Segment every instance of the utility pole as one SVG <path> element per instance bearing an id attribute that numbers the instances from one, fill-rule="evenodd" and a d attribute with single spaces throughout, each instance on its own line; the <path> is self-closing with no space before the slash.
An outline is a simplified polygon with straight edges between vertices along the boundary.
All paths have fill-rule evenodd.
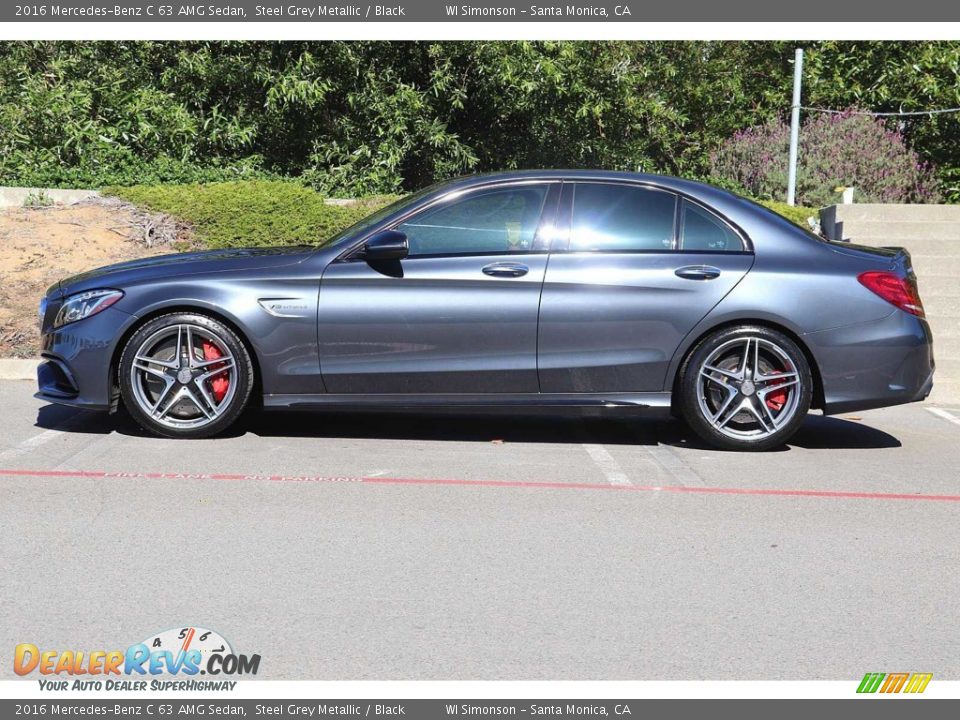
<path id="1" fill-rule="evenodd" d="M 793 92 L 791 119 L 787 198 L 787 205 L 795 206 L 796 181 L 800 116 L 803 57 L 803 50 L 799 48 L 795 50 L 795 58 Z"/>

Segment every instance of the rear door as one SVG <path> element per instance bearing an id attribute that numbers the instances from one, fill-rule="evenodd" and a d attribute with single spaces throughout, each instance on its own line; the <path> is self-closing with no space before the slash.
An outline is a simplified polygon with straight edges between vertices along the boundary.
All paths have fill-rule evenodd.
<path id="1" fill-rule="evenodd" d="M 536 362 L 537 323 L 540 296 L 548 255 L 548 242 L 540 235 L 541 218 L 551 217 L 559 201 L 560 182 L 536 182 L 502 184 L 452 194 L 402 220 L 393 228 L 407 234 L 410 251 L 406 259 L 376 264 L 350 258 L 330 264 L 322 278 L 319 305 L 319 345 L 323 380 L 328 393 L 375 394 L 439 394 L 534 393 L 539 391 Z"/>
<path id="2" fill-rule="evenodd" d="M 739 282 L 752 265 L 753 255 L 742 236 L 721 218 L 704 207 L 665 190 L 636 184 L 597 182 L 577 182 L 564 185 L 561 224 L 566 226 L 568 243 L 550 256 L 542 293 L 538 343 L 539 378 L 542 392 L 656 392 L 664 389 L 667 368 L 683 337 Z"/>

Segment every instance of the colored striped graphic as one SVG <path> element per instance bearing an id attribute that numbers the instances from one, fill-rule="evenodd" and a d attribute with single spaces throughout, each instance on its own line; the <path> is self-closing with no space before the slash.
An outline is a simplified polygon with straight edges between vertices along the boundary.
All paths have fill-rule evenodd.
<path id="1" fill-rule="evenodd" d="M 869 694 L 878 692 L 888 694 L 904 692 L 917 694 L 923 693 L 932 678 L 932 673 L 866 673 L 861 682 L 856 692 Z"/>
<path id="2" fill-rule="evenodd" d="M 881 693 L 899 693 L 909 675 L 908 673 L 890 673 L 887 677 L 880 690 Z"/>
<path id="3" fill-rule="evenodd" d="M 857 690 L 857 693 L 872 693 L 876 692 L 885 675 L 884 673 L 866 673 Z"/>
<path id="4" fill-rule="evenodd" d="M 910 678 L 903 692 L 906 693 L 923 693 L 932 678 L 932 673 L 915 673 Z"/>

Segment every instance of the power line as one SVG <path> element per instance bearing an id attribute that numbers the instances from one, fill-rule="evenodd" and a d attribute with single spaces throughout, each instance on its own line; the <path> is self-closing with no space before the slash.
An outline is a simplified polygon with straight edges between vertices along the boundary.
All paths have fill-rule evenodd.
<path id="1" fill-rule="evenodd" d="M 955 113 L 960 112 L 960 107 L 920 111 L 882 112 L 840 110 L 824 108 L 801 106 L 801 109 L 811 112 L 817 112 L 829 114 L 857 115 L 861 116 L 882 117 L 930 116 L 934 115 Z"/>

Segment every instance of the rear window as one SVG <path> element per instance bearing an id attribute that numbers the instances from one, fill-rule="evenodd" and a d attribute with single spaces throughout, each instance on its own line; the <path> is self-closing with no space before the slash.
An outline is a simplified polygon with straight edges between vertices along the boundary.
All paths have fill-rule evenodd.
<path id="1" fill-rule="evenodd" d="M 706 209 L 684 199 L 682 208 L 681 223 L 681 238 L 680 249 L 684 251 L 719 252 L 735 252 L 744 250 L 743 240 L 724 221 Z"/>

